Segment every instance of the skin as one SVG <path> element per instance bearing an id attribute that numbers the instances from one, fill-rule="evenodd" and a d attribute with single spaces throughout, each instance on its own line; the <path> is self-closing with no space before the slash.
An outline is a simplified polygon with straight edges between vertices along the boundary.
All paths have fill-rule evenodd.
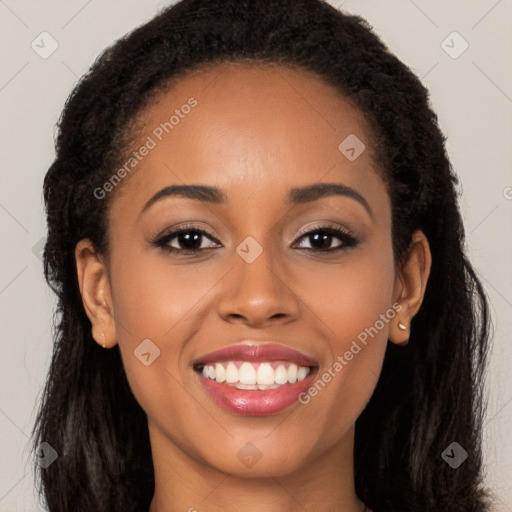
<path id="1" fill-rule="evenodd" d="M 339 93 L 312 74 L 277 66 L 224 64 L 184 77 L 150 103 L 140 117 L 141 142 L 192 95 L 199 103 L 149 152 L 115 192 L 109 219 L 110 258 L 98 254 L 89 240 L 79 241 L 75 252 L 80 289 L 96 342 L 111 347 L 118 343 L 133 393 L 147 414 L 157 487 L 149 512 L 206 511 L 316 510 L 358 512 L 364 507 L 355 494 L 353 468 L 354 425 L 376 386 L 388 341 L 400 344 L 407 340 L 410 332 L 398 328 L 399 321 L 408 326 L 421 305 L 431 265 L 429 246 L 423 232 L 414 232 L 409 259 L 398 268 L 392 253 L 390 198 L 371 152 L 372 139 L 364 118 Z M 204 390 L 191 362 L 200 356 L 247 339 L 277 342 L 317 359 L 320 377 L 350 348 L 352 341 L 398 302 L 402 308 L 326 386 L 305 405 L 297 403 L 278 414 L 257 417 L 237 415 L 218 406 Z M 150 244 L 157 235 L 186 224 L 204 229 L 214 238 L 203 237 L 196 247 L 214 247 L 196 255 L 176 256 Z M 289 189 L 318 182 L 340 183 L 357 191 L 370 204 L 371 214 L 355 199 L 343 196 L 330 196 L 295 206 L 284 203 Z M 169 197 L 157 202 L 140 215 L 145 202 L 165 186 L 186 184 L 216 185 L 230 198 L 224 205 L 180 197 Z M 360 238 L 359 245 L 329 254 L 303 248 L 315 246 L 310 237 L 299 235 L 325 224 L 348 229 Z M 337 147 L 351 133 L 366 144 L 366 149 L 355 161 L 349 161 Z M 132 351 L 147 337 L 162 351 L 150 366 L 144 366 Z M 250 235 L 264 249 L 259 258 L 248 264 L 235 250 Z M 247 443 L 254 443 L 262 456 L 250 469 L 236 455 Z M 342 243 L 336 236 L 325 247 L 337 247 Z M 176 237 L 171 245 L 183 249 Z"/>

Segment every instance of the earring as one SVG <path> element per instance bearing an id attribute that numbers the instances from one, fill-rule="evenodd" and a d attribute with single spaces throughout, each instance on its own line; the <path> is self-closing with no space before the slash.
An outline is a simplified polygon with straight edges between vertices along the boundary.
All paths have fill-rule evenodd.
<path id="1" fill-rule="evenodd" d="M 407 326 L 399 321 L 398 324 L 398 328 L 403 331 L 405 331 L 408 329 Z M 409 338 L 406 338 L 405 340 L 398 343 L 398 345 L 402 346 L 406 346 L 408 344 L 409 340 Z"/>
<path id="2" fill-rule="evenodd" d="M 103 342 L 102 346 L 105 350 L 106 349 L 105 338 L 105 336 L 103 332 L 102 333 Z"/>

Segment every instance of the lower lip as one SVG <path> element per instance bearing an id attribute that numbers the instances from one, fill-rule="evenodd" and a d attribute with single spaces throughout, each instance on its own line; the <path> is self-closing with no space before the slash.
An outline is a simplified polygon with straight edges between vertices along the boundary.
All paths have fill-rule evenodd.
<path id="1" fill-rule="evenodd" d="M 257 416 L 270 415 L 279 413 L 298 401 L 300 394 L 306 391 L 310 387 L 317 369 L 312 369 L 306 378 L 299 382 L 292 384 L 284 385 L 278 388 L 265 390 L 245 390 L 236 388 L 216 381 L 198 374 L 205 389 L 213 399 L 217 403 L 229 411 L 240 415 Z"/>

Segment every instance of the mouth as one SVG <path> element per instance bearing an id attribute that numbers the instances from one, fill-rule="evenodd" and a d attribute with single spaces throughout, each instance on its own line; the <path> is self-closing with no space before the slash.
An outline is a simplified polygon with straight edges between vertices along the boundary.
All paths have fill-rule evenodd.
<path id="1" fill-rule="evenodd" d="M 308 389 L 318 369 L 318 363 L 309 356 L 280 345 L 271 344 L 263 345 L 250 345 L 246 344 L 226 348 L 207 355 L 195 361 L 193 367 L 207 393 L 216 403 L 229 411 L 237 414 L 262 416 L 279 413 L 298 401 L 299 395 Z"/>
<path id="2" fill-rule="evenodd" d="M 276 389 L 289 384 L 300 382 L 306 378 L 311 371 L 312 367 L 306 366 L 299 366 L 293 363 L 286 361 L 273 361 L 254 363 L 246 361 L 231 361 L 227 362 L 218 362 L 198 367 L 197 370 L 204 377 L 225 385 L 239 389 L 252 390 L 261 390 Z"/>

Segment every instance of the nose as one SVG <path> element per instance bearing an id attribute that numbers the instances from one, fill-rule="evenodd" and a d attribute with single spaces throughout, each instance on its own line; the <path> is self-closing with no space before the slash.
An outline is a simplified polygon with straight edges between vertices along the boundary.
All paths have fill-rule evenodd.
<path id="1" fill-rule="evenodd" d="M 259 257 L 250 263 L 235 255 L 235 267 L 223 282 L 223 287 L 218 304 L 218 312 L 222 319 L 231 323 L 237 322 L 260 328 L 273 325 L 290 322 L 298 318 L 299 311 L 299 299 L 290 281 L 290 273 L 285 270 L 282 264 L 277 266 L 276 259 L 271 257 L 271 251 L 263 250 Z"/>

